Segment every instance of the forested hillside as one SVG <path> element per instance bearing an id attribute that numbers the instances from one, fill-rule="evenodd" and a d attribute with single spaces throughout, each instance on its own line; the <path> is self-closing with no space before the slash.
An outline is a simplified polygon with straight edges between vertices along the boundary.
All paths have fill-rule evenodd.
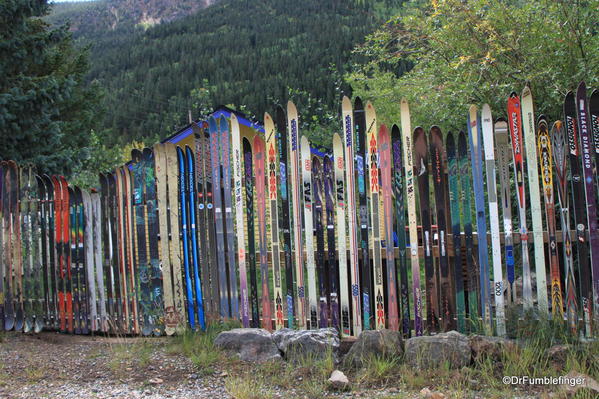
<path id="1" fill-rule="evenodd" d="M 221 0 L 214 5 L 187 17 L 145 29 L 130 26 L 76 35 L 81 45 L 91 44 L 89 81 L 97 80 L 104 89 L 105 96 L 102 102 L 106 109 L 101 125 L 107 141 L 124 143 L 133 140 L 163 137 L 186 122 L 189 109 L 195 116 L 220 104 L 238 107 L 245 106 L 244 111 L 261 119 L 264 111 L 270 110 L 275 101 L 284 102 L 291 96 L 299 103 L 303 122 L 324 125 L 333 122 L 330 115 L 337 112 L 341 91 L 348 92 L 342 78 L 355 58 L 351 50 L 383 22 L 385 15 L 390 15 L 401 1 L 279 0 Z"/>

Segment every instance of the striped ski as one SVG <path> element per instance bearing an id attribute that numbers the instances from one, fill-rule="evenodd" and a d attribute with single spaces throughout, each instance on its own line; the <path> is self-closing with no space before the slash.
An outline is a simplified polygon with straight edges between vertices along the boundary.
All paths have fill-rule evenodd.
<path id="1" fill-rule="evenodd" d="M 365 111 L 366 117 L 366 130 L 368 150 L 366 158 L 368 162 L 369 174 L 369 198 L 372 229 L 371 233 L 373 252 L 373 272 L 376 315 L 375 320 L 375 325 L 376 329 L 385 329 L 385 319 L 386 321 L 383 279 L 382 250 L 381 246 L 380 227 L 380 197 L 379 153 L 377 123 L 375 109 L 371 103 L 367 102 Z"/>
<path id="2" fill-rule="evenodd" d="M 511 139 L 515 179 L 519 211 L 520 233 L 520 239 L 522 251 L 523 283 L 523 297 L 525 310 L 532 310 L 533 304 L 531 279 L 528 249 L 528 234 L 526 220 L 526 201 L 523 171 L 522 134 L 522 120 L 520 104 L 520 100 L 516 93 L 512 92 L 509 98 L 507 106 L 508 116 L 508 123 Z"/>
<path id="3" fill-rule="evenodd" d="M 329 309 L 327 297 L 328 297 L 327 288 L 327 275 L 325 267 L 325 248 L 323 218 L 323 169 L 319 157 L 315 156 L 312 159 L 312 176 L 313 198 L 313 213 L 314 229 L 316 237 L 316 268 L 318 277 L 319 311 L 319 328 L 324 328 L 328 327 Z"/>
<path id="4" fill-rule="evenodd" d="M 333 136 L 333 143 L 335 178 L 336 212 L 339 267 L 340 316 L 341 332 L 342 336 L 351 336 L 350 303 L 347 256 L 346 243 L 346 207 L 345 184 L 345 164 L 343 154 L 343 144 L 339 135 L 336 132 Z"/>
<path id="5" fill-rule="evenodd" d="M 563 320 L 563 301 L 560 276 L 560 269 L 557 244 L 555 220 L 554 194 L 552 170 L 553 170 L 552 150 L 547 121 L 543 115 L 540 115 L 538 123 L 538 151 L 541 169 L 541 178 L 543 186 L 543 195 L 545 203 L 545 213 L 548 231 L 549 241 L 550 268 L 551 284 L 551 305 L 553 318 L 556 320 Z"/>
<path id="6" fill-rule="evenodd" d="M 487 180 L 487 193 L 489 205 L 489 214 L 491 237 L 493 268 L 493 278 L 494 282 L 491 294 L 494 298 L 496 317 L 496 331 L 498 336 L 506 336 L 503 274 L 500 237 L 498 200 L 497 191 L 494 136 L 492 115 L 489 104 L 484 104 L 482 108 L 481 122 L 484 150 L 485 164 L 485 168 Z"/>
<path id="7" fill-rule="evenodd" d="M 362 310 L 364 322 L 364 329 L 368 331 L 371 327 L 371 302 L 372 298 L 371 291 L 371 285 L 372 277 L 370 271 L 370 264 L 368 218 L 368 205 L 366 185 L 366 174 L 367 168 L 366 155 L 367 151 L 366 138 L 366 119 L 363 104 L 360 98 L 356 97 L 352 121 L 351 102 L 344 97 L 343 107 L 344 111 L 343 121 L 346 134 L 349 134 L 349 130 L 355 131 L 355 136 L 351 136 L 355 147 L 355 161 L 357 176 L 359 203 L 359 214 L 360 236 L 361 270 L 360 278 L 362 295 Z M 356 212 L 355 205 L 352 212 L 348 208 L 350 218 Z M 348 196 L 354 194 L 354 190 L 347 190 Z M 352 220 L 350 219 L 350 235 L 351 229 Z M 352 177 L 351 184 L 354 182 L 354 177 Z M 352 176 L 355 175 L 352 168 Z M 348 185 L 350 184 L 348 174 Z M 350 247 L 350 257 L 351 255 L 351 245 Z M 356 260 L 358 256 L 356 253 Z"/>
<path id="8" fill-rule="evenodd" d="M 287 105 L 287 124 L 290 147 L 291 169 L 291 177 L 293 217 L 294 252 L 296 272 L 297 299 L 296 314 L 297 323 L 298 328 L 302 329 L 306 327 L 306 308 L 304 278 L 304 267 L 303 252 L 302 231 L 301 200 L 302 185 L 300 171 L 300 153 L 299 122 L 297 110 L 293 102 L 289 101 Z"/>
<path id="9" fill-rule="evenodd" d="M 284 312 L 282 283 L 280 259 L 279 224 L 277 197 L 278 186 L 277 171 L 277 165 L 276 132 L 274 122 L 271 116 L 267 113 L 264 114 L 264 124 L 266 143 L 267 181 L 270 231 L 271 235 L 272 264 L 273 268 L 274 301 L 275 327 L 277 330 L 284 327 Z"/>
<path id="10" fill-rule="evenodd" d="M 397 275 L 395 264 L 395 259 L 393 225 L 394 216 L 393 209 L 393 199 L 391 149 L 391 138 L 385 125 L 381 125 L 379 132 L 380 167 L 381 171 L 383 196 L 383 200 L 385 227 L 386 235 L 385 239 L 386 243 L 385 248 L 386 252 L 387 280 L 388 316 L 390 330 L 399 331 L 399 313 L 397 295 L 398 290 Z"/>
<path id="11" fill-rule="evenodd" d="M 338 331 L 340 331 L 339 320 L 339 270 L 337 266 L 336 259 L 335 212 L 335 185 L 334 154 L 332 155 L 326 155 L 323 160 L 324 176 L 325 215 L 327 238 L 327 261 L 326 268 L 328 272 L 330 313 L 331 317 L 331 325 Z M 340 234 L 343 239 L 346 238 L 345 234 Z"/>

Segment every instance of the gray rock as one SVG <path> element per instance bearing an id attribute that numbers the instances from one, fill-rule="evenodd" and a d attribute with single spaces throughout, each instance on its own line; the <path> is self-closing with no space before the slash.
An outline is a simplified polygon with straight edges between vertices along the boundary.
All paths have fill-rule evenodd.
<path id="1" fill-rule="evenodd" d="M 236 354 L 243 361 L 254 363 L 260 363 L 275 360 L 282 360 L 281 354 L 270 333 L 266 329 L 250 328 L 239 328 L 220 333 L 216 338 L 214 342 L 215 346 L 227 352 Z"/>
<path id="2" fill-rule="evenodd" d="M 315 359 L 320 359 L 325 358 L 330 352 L 336 362 L 338 359 L 338 352 L 340 344 L 338 333 L 334 328 L 329 328 L 314 330 L 293 330 L 285 328 L 272 333 L 272 338 L 278 348 L 286 359 L 293 362 L 308 357 Z"/>
<path id="3" fill-rule="evenodd" d="M 516 349 L 518 345 L 517 345 L 516 341 L 505 338 L 499 337 L 475 335 L 468 338 L 469 340 L 472 352 L 472 357 L 475 361 L 485 357 L 489 357 L 494 360 L 497 361 L 501 360 L 502 354 L 503 352 Z"/>
<path id="4" fill-rule="evenodd" d="M 424 369 L 440 367 L 446 363 L 453 369 L 463 367 L 469 365 L 471 361 L 471 349 L 469 341 L 466 336 L 455 331 L 451 331 L 446 333 L 442 333 L 432 336 L 426 336 L 414 337 L 406 340 L 405 349 L 405 362 L 409 365 L 416 368 Z"/>
<path id="5" fill-rule="evenodd" d="M 403 344 L 402 337 L 400 332 L 385 329 L 383 330 L 366 330 L 362 332 L 347 354 L 344 358 L 344 364 L 349 367 L 362 367 L 364 361 L 371 357 L 377 356 L 389 358 L 400 357 L 403 353 Z"/>
<path id="6" fill-rule="evenodd" d="M 349 385 L 349 381 L 347 377 L 342 371 L 338 370 L 334 370 L 331 375 L 328 381 L 329 386 L 334 390 L 343 390 L 347 389 Z"/>

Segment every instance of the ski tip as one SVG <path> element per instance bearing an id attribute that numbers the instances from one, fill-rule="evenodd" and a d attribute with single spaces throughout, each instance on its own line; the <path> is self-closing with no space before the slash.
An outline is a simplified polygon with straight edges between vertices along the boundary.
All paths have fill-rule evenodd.
<path id="1" fill-rule="evenodd" d="M 352 106 L 351 101 L 348 96 L 344 95 L 343 94 L 342 101 L 342 107 L 343 111 L 347 112 L 347 111 L 351 112 Z"/>
<path id="2" fill-rule="evenodd" d="M 287 113 L 289 118 L 297 118 L 297 109 L 293 101 L 289 100 L 287 104 Z"/>
<path id="3" fill-rule="evenodd" d="M 360 97 L 358 96 L 356 96 L 354 100 L 354 105 L 355 111 L 362 111 L 363 109 L 363 103 Z"/>
<path id="4" fill-rule="evenodd" d="M 582 92 L 586 92 L 586 85 L 585 81 L 580 81 L 577 87 L 577 93 Z"/>

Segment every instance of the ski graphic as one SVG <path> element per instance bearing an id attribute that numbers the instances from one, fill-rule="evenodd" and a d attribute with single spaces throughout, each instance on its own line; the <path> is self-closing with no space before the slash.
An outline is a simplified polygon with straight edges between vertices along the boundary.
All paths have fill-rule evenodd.
<path id="1" fill-rule="evenodd" d="M 472 169 L 477 225 L 478 248 L 480 291 L 480 307 L 483 324 L 485 331 L 490 333 L 492 331 L 491 316 L 491 308 L 489 290 L 489 268 L 485 206 L 484 193 L 484 187 L 482 163 L 482 156 L 480 143 L 481 137 L 480 121 L 478 115 L 478 110 L 475 105 L 471 105 L 469 109 L 468 122 L 468 129 L 471 152 L 471 157 Z"/>
<path id="2" fill-rule="evenodd" d="M 346 239 L 346 216 L 345 211 L 346 207 L 345 192 L 345 178 L 344 174 L 345 162 L 343 156 L 343 144 L 339 135 L 336 132 L 333 136 L 334 163 L 335 173 L 336 211 L 337 231 L 337 242 L 339 261 L 339 283 L 340 303 L 341 307 L 340 312 L 340 318 L 341 332 L 342 336 L 351 336 L 350 306 L 350 301 L 347 260 Z"/>
<path id="3" fill-rule="evenodd" d="M 80 322 L 79 281 L 77 262 L 78 255 L 77 250 L 77 222 L 78 212 L 76 195 L 74 191 L 74 187 L 68 187 L 69 197 L 68 210 L 69 208 L 69 221 L 70 247 L 69 266 L 70 276 L 67 281 L 67 285 L 71 284 L 67 292 L 71 292 L 72 298 L 72 309 L 70 321 L 72 324 L 72 328 L 69 332 L 76 334 L 81 334 Z"/>
<path id="4" fill-rule="evenodd" d="M 83 241 L 84 247 L 84 261 L 87 283 L 88 281 L 89 315 L 89 325 L 92 332 L 94 332 L 98 330 L 99 321 L 97 303 L 97 299 L 95 284 L 95 273 L 93 251 L 93 212 L 90 194 L 85 190 L 81 190 L 82 201 L 84 216 L 84 221 L 83 225 L 84 237 Z"/>
<path id="5" fill-rule="evenodd" d="M 84 210 L 81 188 L 75 186 L 74 190 L 76 198 L 76 204 L 77 222 L 75 232 L 77 238 L 76 261 L 76 265 L 78 284 L 79 320 L 79 325 L 82 334 L 89 334 L 89 319 L 90 315 L 89 310 L 89 282 L 86 277 L 85 268 L 86 269 L 84 247 L 86 246 L 84 232 L 85 227 Z"/>
<path id="6" fill-rule="evenodd" d="M 543 193 L 545 204 L 545 209 L 549 240 L 550 269 L 551 283 L 551 305 L 553 318 L 559 320 L 563 320 L 563 300 L 561 291 L 560 272 L 556 234 L 552 166 L 552 148 L 550 140 L 547 121 L 542 114 L 538 121 L 538 151 L 541 169 L 541 178 L 543 186 Z"/>
<path id="7" fill-rule="evenodd" d="M 516 292 L 514 284 L 515 280 L 515 264 L 513 250 L 513 232 L 511 202 L 510 175 L 509 166 L 511 156 L 510 154 L 508 136 L 509 136 L 507 120 L 499 117 L 494 124 L 495 135 L 495 147 L 497 151 L 497 165 L 501 188 L 500 197 L 503 218 L 505 257 L 508 285 L 507 284 L 508 303 L 515 303 Z"/>
<path id="8" fill-rule="evenodd" d="M 456 316 L 455 311 L 455 296 L 452 290 L 452 278 L 450 270 L 447 247 L 447 229 L 448 221 L 446 209 L 447 183 L 445 175 L 443 157 L 444 153 L 443 136 L 439 126 L 433 126 L 430 131 L 430 152 L 432 164 L 433 185 L 434 189 L 437 226 L 438 233 L 440 297 L 439 298 L 441 309 L 441 326 L 444 331 L 448 331 L 456 328 L 455 321 Z"/>
<path id="9" fill-rule="evenodd" d="M 462 252 L 461 218 L 460 215 L 460 203 L 464 204 L 460 189 L 460 180 L 464 179 L 463 174 L 460 178 L 455 139 L 452 133 L 448 131 L 446 141 L 446 150 L 448 165 L 449 193 L 450 210 L 452 225 L 452 230 L 454 257 L 454 264 L 453 276 L 455 288 L 457 328 L 459 332 L 466 333 L 465 321 L 466 309 L 464 291 L 462 264 L 463 257 Z"/>
<path id="10" fill-rule="evenodd" d="M 569 200 L 567 174 L 567 165 L 566 160 L 567 156 L 566 139 L 564 132 L 562 121 L 556 121 L 553 125 L 551 133 L 551 143 L 557 181 L 558 191 L 558 201 L 560 205 L 560 217 L 563 247 L 563 256 L 565 267 L 566 302 L 567 318 L 569 327 L 574 336 L 577 336 L 578 324 L 578 308 L 574 270 L 571 235 L 570 231 Z"/>
<path id="11" fill-rule="evenodd" d="M 272 263 L 273 269 L 274 300 L 275 326 L 277 330 L 284 327 L 283 297 L 280 258 L 279 227 L 277 196 L 278 185 L 277 178 L 277 165 L 276 133 L 273 118 L 267 113 L 264 114 L 264 125 L 266 141 L 266 153 L 267 171 L 268 175 L 267 180 L 268 197 L 269 201 L 269 220 L 271 236 Z"/>
<path id="12" fill-rule="evenodd" d="M 404 199 L 404 186 L 405 176 L 402 155 L 402 148 L 401 133 L 398 125 L 393 125 L 391 133 L 393 164 L 393 188 L 395 212 L 396 230 L 399 255 L 400 289 L 400 301 L 402 316 L 402 332 L 405 337 L 409 337 L 411 332 L 410 323 L 411 319 L 409 305 L 409 292 L 408 269 L 406 254 L 407 240 L 405 227 L 406 227 Z"/>
<path id="13" fill-rule="evenodd" d="M 5 271 L 7 271 L 9 267 L 8 263 L 9 257 L 9 249 L 6 245 L 6 241 L 8 238 L 8 228 L 9 224 L 6 219 L 9 213 L 7 202 L 7 194 L 6 187 L 8 183 L 7 174 L 7 165 L 6 161 L 0 160 L 0 324 L 0 330 L 4 330 L 6 319 L 9 317 L 5 317 L 5 302 L 7 291 L 5 294 Z M 8 280 L 8 273 L 6 276 L 6 280 Z"/>
<path id="14" fill-rule="evenodd" d="M 582 81 L 577 88 L 576 98 L 576 102 L 578 126 L 580 134 L 580 144 L 582 160 L 585 193 L 586 199 L 586 210 L 589 234 L 592 286 L 590 292 L 593 304 L 592 307 L 595 313 L 593 314 L 595 323 L 599 323 L 599 232 L 597 229 L 597 198 L 595 184 L 595 178 L 592 156 L 593 146 L 589 122 L 589 112 L 586 93 L 586 84 Z"/>
<path id="15" fill-rule="evenodd" d="M 186 302 L 189 325 L 193 331 L 196 327 L 196 314 L 194 308 L 194 301 L 193 286 L 191 274 L 190 256 L 189 241 L 189 205 L 188 201 L 189 189 L 186 177 L 188 173 L 184 152 L 178 145 L 176 149 L 179 168 L 179 197 L 180 207 L 181 237 L 183 252 L 182 251 L 184 271 Z"/>
<path id="16" fill-rule="evenodd" d="M 256 271 L 255 240 L 254 215 L 254 189 L 252 149 L 249 140 L 243 137 L 244 166 L 245 180 L 246 212 L 248 239 L 248 255 L 250 275 L 250 301 L 252 316 L 251 327 L 257 328 L 260 323 Z"/>
<path id="17" fill-rule="evenodd" d="M 222 181 L 224 212 L 224 220 L 226 231 L 226 242 L 228 259 L 228 281 L 229 295 L 231 310 L 230 318 L 239 319 L 239 298 L 237 282 L 235 242 L 235 234 L 233 226 L 232 199 L 231 176 L 229 127 L 227 119 L 221 115 L 219 128 L 220 138 L 220 160 L 222 167 Z"/>
<path id="18" fill-rule="evenodd" d="M 283 236 L 283 249 L 285 266 L 286 298 L 287 317 L 288 319 L 287 326 L 292 329 L 294 325 L 294 299 L 292 251 L 289 210 L 290 206 L 289 200 L 288 167 L 288 137 L 286 123 L 286 117 L 284 109 L 279 105 L 276 109 L 275 121 L 277 132 L 277 145 L 279 156 L 279 167 L 280 185 L 281 201 L 280 230 Z"/>
<path id="19" fill-rule="evenodd" d="M 227 273 L 225 255 L 226 251 L 225 246 L 225 238 L 223 214 L 223 208 L 221 188 L 220 153 L 220 139 L 217 121 L 214 117 L 210 117 L 209 122 L 210 149 L 211 155 L 212 181 L 212 190 L 213 198 L 216 241 L 216 254 L 218 269 L 218 279 L 220 312 L 220 316 L 224 318 L 230 318 L 231 316 L 228 298 Z"/>
<path id="20" fill-rule="evenodd" d="M 304 220 L 304 227 L 307 259 L 306 263 L 308 278 L 308 289 L 309 311 L 310 329 L 316 329 L 318 325 L 317 297 L 316 288 L 316 275 L 314 254 L 313 231 L 313 213 L 312 164 L 310 143 L 306 137 L 302 135 L 301 142 L 302 178 L 303 186 Z"/>
<path id="21" fill-rule="evenodd" d="M 493 270 L 493 278 L 494 282 L 491 294 L 494 298 L 496 317 L 496 332 L 498 336 L 506 336 L 503 274 L 500 237 L 499 226 L 499 215 L 497 190 L 496 175 L 495 152 L 493 124 L 491 110 L 489 104 L 484 104 L 482 108 L 481 122 L 485 162 L 485 168 L 487 180 L 487 192 L 489 208 L 489 218 L 490 222 Z"/>
<path id="22" fill-rule="evenodd" d="M 296 316 L 299 329 L 306 329 L 306 306 L 305 297 L 304 274 L 303 248 L 302 237 L 301 194 L 302 186 L 300 178 L 300 153 L 299 122 L 297 110 L 293 103 L 290 100 L 287 105 L 288 131 L 290 145 L 291 165 L 291 181 L 292 193 L 294 237 L 294 252 L 296 271 L 297 299 Z"/>
<path id="23" fill-rule="evenodd" d="M 176 320 L 179 330 L 185 329 L 187 317 L 185 305 L 185 298 L 182 265 L 181 264 L 181 249 L 180 218 L 181 213 L 179 205 L 180 192 L 178 170 L 179 170 L 177 149 L 173 143 L 166 143 L 164 146 L 166 154 L 166 182 L 168 189 L 167 197 L 168 201 L 169 227 L 170 234 L 168 235 L 169 245 L 169 250 L 168 254 L 172 271 L 172 278 L 174 309 L 174 314 L 171 316 Z"/>
<path id="24" fill-rule="evenodd" d="M 526 155 L 527 174 L 526 179 L 528 181 L 530 204 L 532 219 L 534 252 L 537 287 L 537 302 L 538 308 L 541 313 L 548 314 L 548 301 L 545 264 L 542 207 L 539 188 L 539 183 L 537 157 L 537 142 L 535 130 L 535 123 L 533 101 L 530 89 L 527 85 L 523 90 L 521 96 L 522 118 L 522 126 Z"/>
<path id="25" fill-rule="evenodd" d="M 380 169 L 381 171 L 383 196 L 385 228 L 386 233 L 385 242 L 387 274 L 387 291 L 389 328 L 395 331 L 399 331 L 399 313 L 397 295 L 397 276 L 395 264 L 394 238 L 393 235 L 393 202 L 392 198 L 393 190 L 392 186 L 391 143 L 391 139 L 388 131 L 385 125 L 381 125 L 379 132 Z"/>
<path id="26" fill-rule="evenodd" d="M 409 106 L 408 101 L 402 98 L 400 107 L 401 115 L 401 127 L 403 134 L 403 154 L 406 184 L 406 196 L 409 230 L 410 254 L 410 261 L 411 265 L 414 302 L 414 328 L 416 336 L 421 336 L 423 332 L 422 313 L 422 302 L 420 280 L 420 264 L 418 250 L 418 236 L 416 210 L 416 203 L 414 183 L 414 173 L 415 169 L 413 153 L 414 153 L 412 138 L 413 134 L 411 128 L 411 124 Z"/>
<path id="27" fill-rule="evenodd" d="M 90 194 L 92 206 L 93 224 L 93 252 L 96 276 L 95 276 L 98 295 L 99 329 L 102 332 L 107 333 L 109 329 L 106 292 L 109 278 L 104 274 L 105 268 L 102 262 L 103 248 L 103 236 L 102 225 L 103 217 L 101 203 L 101 194 L 96 192 Z M 104 245 L 107 245 L 105 241 Z"/>
<path id="28" fill-rule="evenodd" d="M 187 299 L 193 302 L 194 311 L 197 316 L 199 326 L 202 330 L 206 329 L 203 299 L 202 283 L 200 277 L 200 263 L 199 265 L 200 256 L 198 244 L 196 223 L 197 219 L 196 208 L 197 210 L 195 171 L 196 171 L 195 158 L 192 150 L 189 146 L 185 146 L 186 180 L 187 189 L 189 235 L 191 250 L 192 270 L 191 270 L 193 282 L 194 296 Z M 150 197 L 148 194 L 148 215 L 150 215 L 151 206 L 149 205 Z M 156 276 L 156 269 L 152 266 L 152 275 Z M 154 285 L 154 292 L 161 293 Z M 152 299 L 156 301 L 157 297 Z M 151 222 L 148 222 L 149 227 Z M 193 300 L 195 295 L 195 302 Z"/>
<path id="29" fill-rule="evenodd" d="M 574 220 L 576 228 L 578 260 L 579 265 L 580 295 L 580 299 L 584 316 L 585 335 L 591 336 L 592 332 L 591 319 L 592 321 L 592 307 L 591 302 L 592 288 L 590 287 L 591 275 L 590 256 L 587 238 L 587 229 L 586 204 L 584 190 L 581 173 L 581 161 L 578 138 L 578 126 L 576 118 L 576 101 L 572 92 L 568 92 L 565 98 L 564 107 L 565 124 L 568 146 L 568 156 L 570 168 L 572 194 L 574 201 L 573 205 L 574 215 Z"/>
<path id="30" fill-rule="evenodd" d="M 254 156 L 255 162 L 254 166 L 255 170 L 256 192 L 258 216 L 259 247 L 261 285 L 261 303 L 263 312 L 262 317 L 262 328 L 272 331 L 272 322 L 271 303 L 269 285 L 269 276 L 267 246 L 266 219 L 265 177 L 265 145 L 263 139 L 256 135 L 253 142 Z"/>
<path id="31" fill-rule="evenodd" d="M 355 130 L 355 136 L 352 135 L 350 142 L 353 147 L 355 144 L 355 161 L 357 176 L 359 203 L 359 214 L 360 236 L 361 272 L 358 276 L 360 277 L 362 296 L 362 311 L 364 322 L 364 329 L 368 331 L 371 327 L 371 280 L 370 265 L 368 219 L 368 209 L 366 183 L 366 170 L 367 166 L 366 157 L 367 148 L 366 141 L 366 118 L 363 104 L 360 98 L 356 97 L 355 102 L 355 106 L 352 118 L 351 102 L 344 97 L 343 106 L 343 122 L 346 136 Z M 351 176 L 351 180 L 349 180 L 349 169 L 348 172 L 348 187 L 353 187 L 355 175 L 352 167 Z M 354 209 L 348 208 L 349 216 L 353 218 L 356 210 L 354 201 Z M 347 190 L 348 196 L 348 201 L 350 195 L 355 195 L 354 189 Z M 350 218 L 350 241 L 352 236 L 352 221 Z M 351 256 L 351 241 L 350 243 L 350 257 Z M 356 252 L 356 260 L 358 256 Z"/>
<path id="32" fill-rule="evenodd" d="M 520 239 L 522 251 L 523 283 L 523 297 L 525 310 L 532 310 L 533 304 L 531 279 L 528 249 L 528 234 L 526 222 L 526 200 L 523 172 L 522 133 L 522 121 L 520 104 L 520 100 L 516 93 L 512 92 L 508 100 L 507 108 L 508 112 L 508 124 L 511 138 L 513 159 L 515 180 L 517 191 L 517 196 L 519 211 L 520 233 Z"/>
<path id="33" fill-rule="evenodd" d="M 316 237 L 316 265 L 318 278 L 319 310 L 319 328 L 324 328 L 328 327 L 328 314 L 329 310 L 327 298 L 327 278 L 325 268 L 325 248 L 323 222 L 323 206 L 322 202 L 323 192 L 323 175 L 320 160 L 317 156 L 312 157 L 312 176 L 313 198 L 313 213 L 314 229 Z"/>
<path id="34" fill-rule="evenodd" d="M 238 120 L 235 114 L 231 112 L 231 132 L 233 164 L 234 195 L 235 209 L 235 219 L 237 242 L 237 260 L 239 269 L 240 281 L 241 319 L 243 327 L 248 328 L 250 327 L 249 319 L 250 315 L 247 277 L 245 243 L 245 232 L 243 214 L 244 216 L 244 206 L 242 192 L 242 170 L 241 135 Z"/>
<path id="35" fill-rule="evenodd" d="M 327 259 L 326 268 L 328 272 L 328 291 L 330 303 L 331 325 L 338 331 L 340 331 L 339 318 L 339 287 L 338 283 L 339 279 L 339 270 L 336 263 L 335 211 L 335 182 L 335 172 L 333 164 L 334 160 L 334 154 L 325 156 L 323 160 L 324 176 L 325 214 L 327 237 Z M 345 233 L 341 235 L 345 240 Z"/>
<path id="36" fill-rule="evenodd" d="M 427 318 L 428 327 L 431 332 L 439 331 L 439 318 L 438 287 L 437 281 L 438 275 L 435 270 L 432 248 L 432 242 L 430 204 L 430 198 L 428 164 L 428 147 L 426 135 L 424 131 L 421 127 L 417 127 L 414 131 L 413 139 L 415 152 L 414 167 L 418 182 L 420 209 L 423 243 L 425 271 L 426 284 Z"/>
<path id="37" fill-rule="evenodd" d="M 592 93 L 589 100 L 590 127 L 592 130 L 592 140 L 594 145 L 595 159 L 595 170 L 597 178 L 598 189 L 599 191 L 599 176 L 597 173 L 599 169 L 599 90 L 595 89 Z"/>
<path id="38" fill-rule="evenodd" d="M 384 329 L 386 316 L 385 311 L 384 291 L 383 282 L 383 272 L 381 252 L 380 223 L 379 210 L 380 204 L 379 191 L 380 187 L 378 135 L 375 109 L 371 103 L 367 102 L 365 111 L 366 119 L 366 130 L 368 150 L 366 158 L 368 162 L 369 174 L 369 198 L 372 228 L 371 234 L 373 253 L 373 269 L 374 289 L 376 309 L 375 325 L 376 329 Z"/>

